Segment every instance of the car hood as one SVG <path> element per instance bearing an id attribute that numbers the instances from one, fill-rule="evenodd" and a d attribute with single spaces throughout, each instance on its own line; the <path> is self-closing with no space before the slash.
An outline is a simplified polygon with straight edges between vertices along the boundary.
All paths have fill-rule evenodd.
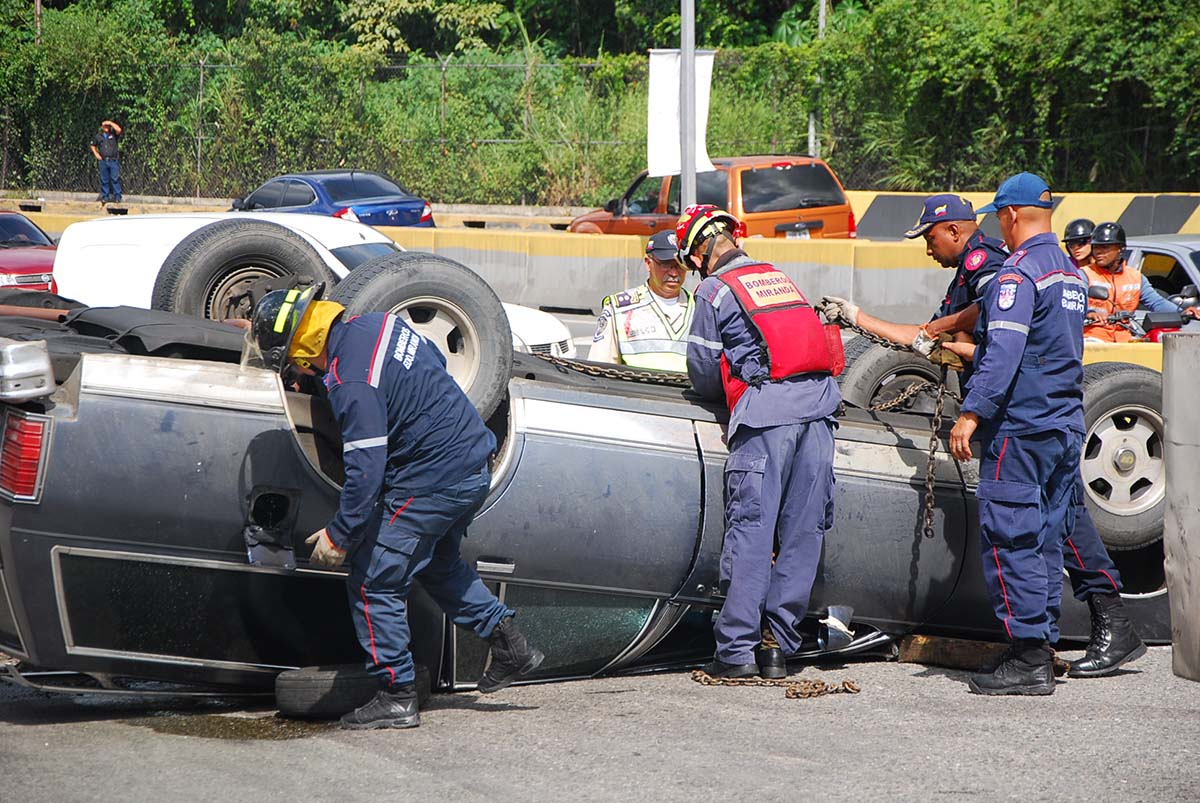
<path id="1" fill-rule="evenodd" d="M 33 246 L 31 247 L 6 247 L 0 248 L 0 272 L 16 274 L 47 273 L 51 272 L 57 249 L 53 246 Z"/>
<path id="2" fill-rule="evenodd" d="M 502 305 L 508 318 L 514 338 L 521 341 L 527 346 L 557 343 L 571 340 L 571 335 L 565 324 L 551 314 L 533 308 L 505 303 Z"/>

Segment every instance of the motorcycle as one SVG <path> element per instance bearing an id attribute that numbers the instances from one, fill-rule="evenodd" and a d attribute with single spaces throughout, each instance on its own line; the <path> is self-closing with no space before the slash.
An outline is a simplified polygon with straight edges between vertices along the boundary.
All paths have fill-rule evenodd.
<path id="1" fill-rule="evenodd" d="M 1140 310 L 1116 312 L 1103 319 L 1105 323 L 1122 327 L 1130 332 L 1135 342 L 1161 343 L 1162 336 L 1187 329 L 1192 330 L 1200 328 L 1200 325 L 1191 326 L 1196 321 L 1196 317 L 1184 311 L 1185 307 L 1196 306 L 1199 294 L 1195 285 L 1186 285 L 1181 293 L 1169 296 L 1168 300 L 1180 307 L 1179 311 L 1157 312 L 1144 312 L 1139 316 Z M 1109 300 L 1108 288 L 1102 285 L 1091 285 L 1088 289 L 1088 298 L 1098 300 Z"/>

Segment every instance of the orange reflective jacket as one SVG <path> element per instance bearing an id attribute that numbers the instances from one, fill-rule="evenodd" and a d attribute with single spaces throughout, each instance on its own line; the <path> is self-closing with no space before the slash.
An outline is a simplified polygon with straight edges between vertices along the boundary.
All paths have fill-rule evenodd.
<path id="1" fill-rule="evenodd" d="M 1089 309 L 1106 318 L 1116 312 L 1137 310 L 1139 304 L 1142 279 L 1140 271 L 1130 267 L 1122 260 L 1120 269 L 1114 272 L 1088 265 L 1081 268 L 1090 285 L 1107 287 L 1109 298 L 1104 300 L 1088 298 Z M 1133 336 L 1124 326 L 1103 323 L 1085 325 L 1083 333 L 1085 338 L 1090 338 L 1112 342 L 1129 342 Z"/>

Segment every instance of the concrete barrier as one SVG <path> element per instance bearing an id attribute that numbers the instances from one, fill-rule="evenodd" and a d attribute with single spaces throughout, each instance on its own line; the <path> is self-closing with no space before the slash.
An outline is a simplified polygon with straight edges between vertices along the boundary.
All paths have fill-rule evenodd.
<path id="1" fill-rule="evenodd" d="M 1200 407 L 1195 404 L 1196 377 L 1200 375 L 1200 335 L 1172 334 L 1163 339 L 1163 394 L 1165 429 L 1164 459 L 1167 481 L 1164 529 L 1165 570 L 1170 606 L 1174 674 L 1200 682 L 1200 467 Z"/>

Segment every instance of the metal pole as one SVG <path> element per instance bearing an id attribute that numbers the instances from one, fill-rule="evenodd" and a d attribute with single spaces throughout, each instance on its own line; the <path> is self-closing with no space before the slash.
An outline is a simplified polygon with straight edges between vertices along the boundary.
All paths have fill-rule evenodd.
<path id="1" fill-rule="evenodd" d="M 816 116 L 816 109 L 809 112 L 808 131 L 808 154 L 820 158 L 820 144 L 817 132 Z M 818 40 L 823 40 L 826 20 L 826 0 L 819 0 L 818 13 Z M 821 78 L 820 74 L 816 76 L 817 100 L 819 104 Z"/>
<path id="2" fill-rule="evenodd" d="M 681 152 L 680 194 L 681 210 L 696 202 L 695 145 L 696 141 L 695 74 L 695 25 L 694 0 L 680 0 L 681 30 L 680 99 L 680 122 Z"/>
<path id="3" fill-rule="evenodd" d="M 195 197 L 199 199 L 201 192 L 203 124 L 203 99 L 205 72 L 205 61 L 201 58 L 199 66 L 198 100 L 196 138 L 196 174 Z"/>

